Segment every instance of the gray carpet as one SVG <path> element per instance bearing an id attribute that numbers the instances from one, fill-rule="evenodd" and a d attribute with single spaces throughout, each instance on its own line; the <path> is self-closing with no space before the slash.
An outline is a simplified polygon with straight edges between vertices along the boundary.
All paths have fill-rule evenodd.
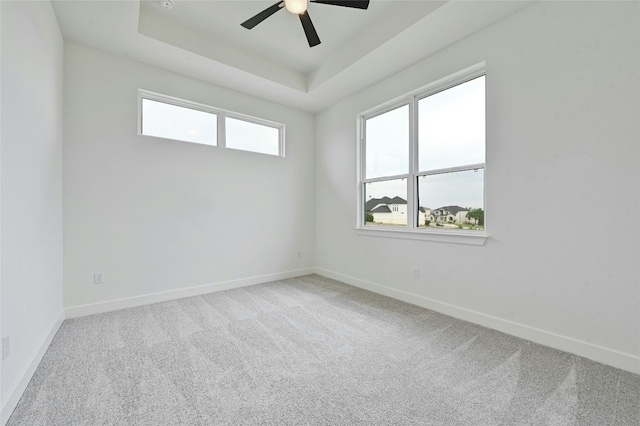
<path id="1" fill-rule="evenodd" d="M 64 321 L 7 425 L 475 425 L 640 425 L 640 376 L 635 375 L 311 274 L 303 277 Z"/>

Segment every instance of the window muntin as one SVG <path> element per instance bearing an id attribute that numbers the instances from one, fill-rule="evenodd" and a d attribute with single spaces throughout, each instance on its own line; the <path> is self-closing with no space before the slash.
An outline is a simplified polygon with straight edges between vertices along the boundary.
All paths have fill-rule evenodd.
<path id="1" fill-rule="evenodd" d="M 379 187 L 393 179 L 406 191 L 406 227 L 397 231 L 420 232 L 424 237 L 434 232 L 451 234 L 484 235 L 484 180 L 485 158 L 485 72 L 484 63 L 463 71 L 398 99 L 388 104 L 359 115 L 361 140 L 359 161 L 360 181 L 358 212 L 363 212 L 359 216 L 358 227 L 373 230 L 374 228 L 391 230 L 388 225 L 368 216 L 369 187 L 373 184 Z M 404 168 L 398 165 L 392 172 L 399 172 L 394 176 L 384 173 L 371 173 L 369 148 L 372 134 L 377 131 L 382 135 L 391 134 L 409 137 L 408 159 Z M 378 129 L 369 122 L 380 117 L 379 124 L 387 124 L 388 128 Z M 390 112 L 397 112 L 402 108 L 406 109 L 407 115 L 391 117 Z M 377 144 L 386 138 L 376 134 L 372 136 Z M 393 195 L 380 193 L 375 198 L 393 198 Z M 405 133 L 392 131 L 392 129 L 410 129 Z M 399 140 L 394 140 L 389 146 L 400 146 Z"/>
<path id="2" fill-rule="evenodd" d="M 225 121 L 226 141 L 226 147 L 236 149 L 274 155 L 279 155 L 279 129 L 274 127 L 229 117 L 226 117 Z"/>
<path id="3" fill-rule="evenodd" d="M 214 114 L 198 110 L 170 104 L 149 99 L 142 98 L 142 134 L 144 135 L 216 146 L 217 142 L 217 116 Z"/>
<path id="4" fill-rule="evenodd" d="M 258 153 L 284 157 L 284 125 L 259 118 L 244 115 L 185 100 L 143 90 L 138 90 L 138 134 L 142 135 L 182 141 L 199 143 L 224 148 L 231 148 Z"/>

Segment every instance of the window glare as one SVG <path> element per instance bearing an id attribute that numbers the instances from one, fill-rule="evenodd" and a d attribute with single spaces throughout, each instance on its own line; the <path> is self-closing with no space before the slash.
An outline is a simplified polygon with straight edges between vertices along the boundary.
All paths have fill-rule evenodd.
<path id="1" fill-rule="evenodd" d="M 192 109 L 169 104 L 148 99 L 142 99 L 142 134 L 151 136 L 209 145 L 217 146 L 217 115 Z"/>
<path id="2" fill-rule="evenodd" d="M 477 164 L 485 162 L 485 77 L 482 76 L 422 99 L 418 103 L 419 119 L 419 170 L 423 171 L 440 169 L 467 164 Z"/>
<path id="3" fill-rule="evenodd" d="M 276 128 L 227 117 L 225 119 L 226 141 L 226 147 L 231 148 L 273 155 L 279 155 L 279 130 Z"/>
<path id="4" fill-rule="evenodd" d="M 409 105 L 403 106 L 366 120 L 366 177 L 370 178 L 399 175 L 408 173 L 409 145 Z"/>

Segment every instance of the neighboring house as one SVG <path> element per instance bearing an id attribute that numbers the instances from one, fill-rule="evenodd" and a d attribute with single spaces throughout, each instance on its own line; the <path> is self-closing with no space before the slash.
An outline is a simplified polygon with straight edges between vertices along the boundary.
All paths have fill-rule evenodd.
<path id="1" fill-rule="evenodd" d="M 431 209 L 423 207 L 419 207 L 418 210 L 418 226 L 422 226 L 426 225 L 425 221 L 428 220 L 431 213 Z"/>
<path id="2" fill-rule="evenodd" d="M 380 224 L 403 225 L 407 224 L 407 201 L 398 196 L 391 198 L 386 196 L 381 198 L 373 198 L 368 200 L 365 205 L 365 212 L 373 214 L 373 222 Z M 425 219 L 435 223 L 448 224 L 475 224 L 475 220 L 467 219 L 467 214 L 472 209 L 458 206 L 446 206 L 433 210 L 423 207 L 418 207 L 418 226 L 425 226 Z"/>
<path id="3" fill-rule="evenodd" d="M 459 206 L 447 206 L 432 210 L 429 216 L 429 220 L 438 223 L 457 223 L 455 224 L 473 223 L 473 221 L 467 219 L 467 213 L 469 213 L 470 209 L 466 209 Z"/>
<path id="4" fill-rule="evenodd" d="M 398 196 L 391 198 L 386 196 L 381 198 L 373 198 L 367 201 L 365 205 L 365 211 L 372 214 L 374 223 L 405 225 L 407 224 L 407 201 Z M 426 208 L 420 207 L 418 213 L 418 224 L 424 224 L 426 212 Z"/>

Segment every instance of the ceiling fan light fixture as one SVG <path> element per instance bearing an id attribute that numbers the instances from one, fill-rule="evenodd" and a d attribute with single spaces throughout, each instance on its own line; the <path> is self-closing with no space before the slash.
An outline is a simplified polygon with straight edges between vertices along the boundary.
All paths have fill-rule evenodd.
<path id="1" fill-rule="evenodd" d="M 292 13 L 300 15 L 300 14 L 304 13 L 307 9 L 307 0 L 284 0 L 285 6 L 288 11 Z"/>

